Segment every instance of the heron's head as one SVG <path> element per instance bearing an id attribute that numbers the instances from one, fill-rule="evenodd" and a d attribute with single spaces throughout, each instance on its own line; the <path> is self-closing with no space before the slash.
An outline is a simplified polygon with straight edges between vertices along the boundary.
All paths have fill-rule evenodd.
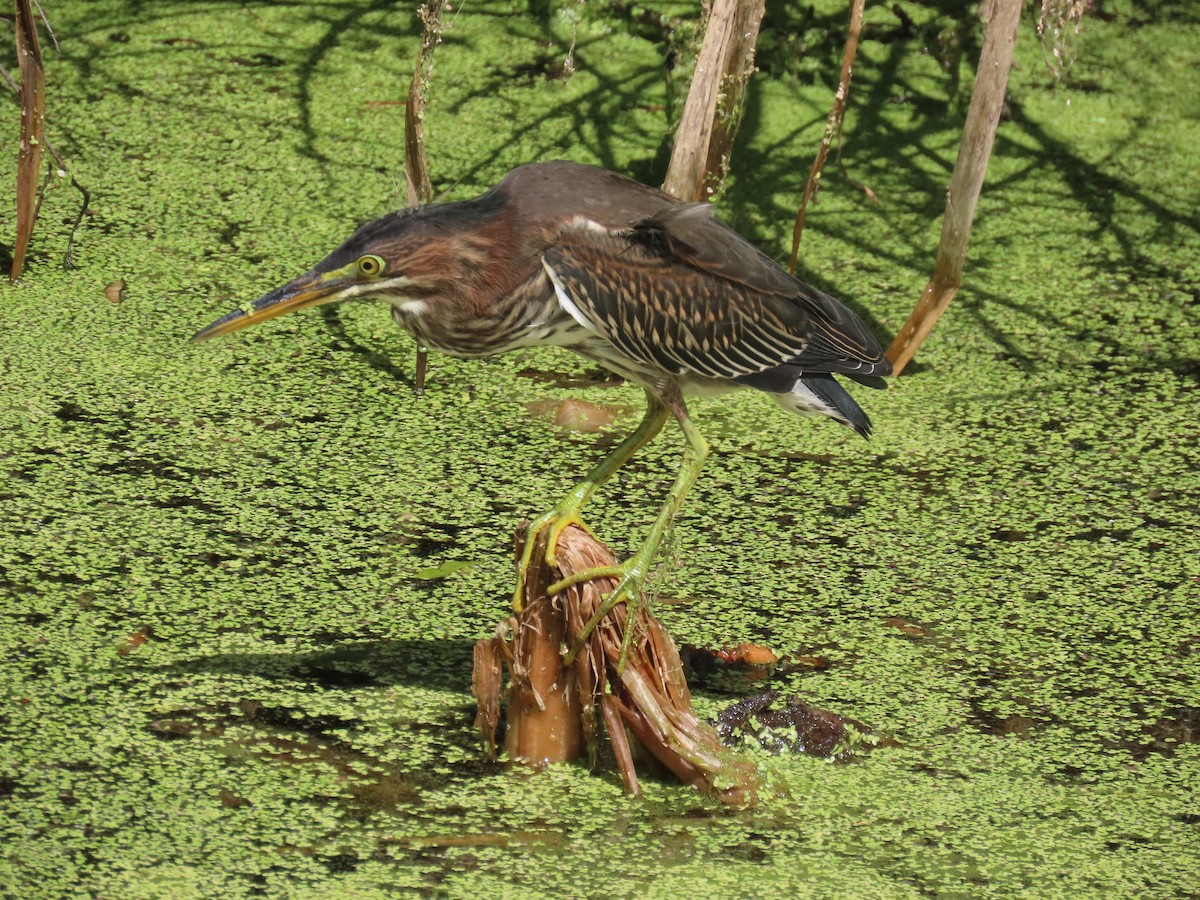
<path id="1" fill-rule="evenodd" d="M 362 226 L 336 250 L 304 274 L 229 313 L 198 332 L 192 339 L 193 343 L 224 335 L 284 314 L 329 303 L 356 298 L 380 299 L 398 308 L 404 317 L 421 317 L 435 304 L 451 302 L 478 278 L 490 255 L 504 248 L 490 246 L 496 242 L 492 226 L 499 208 L 490 193 L 473 201 L 437 205 L 391 213 Z"/>

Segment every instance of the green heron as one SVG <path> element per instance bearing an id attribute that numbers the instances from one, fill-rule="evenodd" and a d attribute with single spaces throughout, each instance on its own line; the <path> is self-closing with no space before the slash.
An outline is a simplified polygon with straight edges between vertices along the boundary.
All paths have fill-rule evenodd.
<path id="1" fill-rule="evenodd" d="M 868 437 L 871 421 L 833 375 L 880 388 L 891 368 L 879 344 L 855 315 L 835 299 L 795 279 L 739 235 L 713 218 L 709 204 L 686 204 L 658 190 L 597 167 L 558 161 L 525 165 L 511 171 L 497 187 L 474 199 L 394 212 L 366 224 L 311 270 L 199 331 L 194 342 L 223 335 L 288 312 L 351 298 L 374 298 L 390 303 L 394 319 L 422 344 L 456 356 L 477 357 L 537 345 L 564 346 L 643 387 L 648 408 L 640 424 L 557 505 L 530 525 L 513 607 L 520 611 L 522 586 L 538 533 L 549 527 L 547 562 L 553 565 L 558 533 L 575 522 L 592 495 L 673 417 L 686 438 L 681 469 L 643 544 L 616 569 L 586 571 L 550 587 L 551 594 L 591 577 L 615 576 L 618 584 L 583 634 L 621 601 L 631 613 L 643 601 L 641 590 L 666 532 L 703 465 L 709 447 L 689 417 L 683 395 L 749 387 L 769 393 L 788 411 L 827 416 Z M 627 628 L 624 651 L 634 635 Z"/>

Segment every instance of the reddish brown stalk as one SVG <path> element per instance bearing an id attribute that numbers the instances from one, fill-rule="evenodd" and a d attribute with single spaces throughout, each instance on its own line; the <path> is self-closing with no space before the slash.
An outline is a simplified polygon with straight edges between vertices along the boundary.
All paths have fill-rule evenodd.
<path id="1" fill-rule="evenodd" d="M 14 284 L 20 276 L 38 214 L 39 200 L 39 182 L 44 142 L 44 97 L 45 85 L 44 68 L 34 16 L 28 0 L 16 0 L 15 36 L 20 83 L 21 124 L 18 157 L 16 232 L 10 280 Z"/>
<path id="2" fill-rule="evenodd" d="M 671 159 L 663 189 L 674 196 L 689 201 L 705 200 L 719 190 L 728 172 L 730 156 L 743 109 L 746 86 L 753 71 L 754 50 L 766 0 L 713 0 L 688 96 L 677 131 Z"/>
<path id="3" fill-rule="evenodd" d="M 981 192 L 1002 108 L 1015 45 L 1022 4 L 1020 0 L 992 0 L 981 5 L 980 14 L 985 23 L 984 41 L 958 155 L 947 194 L 945 216 L 933 274 L 916 306 L 887 352 L 895 376 L 901 373 L 947 308 L 960 287 L 975 208 Z"/>
<path id="4" fill-rule="evenodd" d="M 441 41 L 442 29 L 441 17 L 444 7 L 444 0 L 431 0 L 418 11 L 424 27 L 418 56 L 406 103 L 405 130 L 405 169 L 408 206 L 412 207 L 433 202 L 433 192 L 425 149 L 423 120 L 428 90 L 433 68 L 433 52 Z M 414 390 L 418 396 L 424 393 L 428 354 L 425 347 L 418 345 Z"/>
<path id="5" fill-rule="evenodd" d="M 423 129 L 423 118 L 433 66 L 433 53 L 441 40 L 442 30 L 441 16 L 444 4 L 443 0 L 431 0 L 420 8 L 419 15 L 424 26 L 419 50 L 406 104 L 405 133 L 405 168 L 408 206 L 415 206 L 432 202 L 433 192 L 428 170 Z"/>
<path id="6" fill-rule="evenodd" d="M 809 174 L 794 225 L 789 263 L 789 272 L 794 274 L 796 270 L 799 248 L 809 202 L 816 195 L 825 162 L 834 139 L 841 130 L 852 77 L 852 72 L 862 28 L 865 0 L 853 0 L 846 42 L 844 48 L 840 77 L 834 103 L 828 118 L 821 144 Z"/>
<path id="7" fill-rule="evenodd" d="M 621 774 L 626 791 L 633 796 L 640 795 L 640 786 L 637 776 L 632 752 L 622 719 L 622 709 L 620 704 L 612 695 L 604 694 L 600 699 L 606 729 L 609 735 L 617 768 Z"/>

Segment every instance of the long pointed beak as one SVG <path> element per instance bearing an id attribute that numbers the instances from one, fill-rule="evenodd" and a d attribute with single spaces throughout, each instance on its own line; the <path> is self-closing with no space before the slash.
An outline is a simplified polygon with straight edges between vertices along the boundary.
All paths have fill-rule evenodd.
<path id="1" fill-rule="evenodd" d="M 191 338 L 192 344 L 228 334 L 284 314 L 338 300 L 349 286 L 339 272 L 319 273 L 311 271 L 268 293 L 244 307 L 233 311 L 205 327 Z"/>

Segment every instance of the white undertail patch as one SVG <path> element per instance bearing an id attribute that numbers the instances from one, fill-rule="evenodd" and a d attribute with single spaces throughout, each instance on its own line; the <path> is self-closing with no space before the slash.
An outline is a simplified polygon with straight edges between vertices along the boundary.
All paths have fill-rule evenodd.
<path id="1" fill-rule="evenodd" d="M 829 416 L 839 421 L 845 421 L 844 416 L 837 410 L 825 402 L 801 381 L 797 380 L 791 391 L 787 393 L 772 394 L 777 402 L 785 409 L 800 415 L 824 415 Z"/>

